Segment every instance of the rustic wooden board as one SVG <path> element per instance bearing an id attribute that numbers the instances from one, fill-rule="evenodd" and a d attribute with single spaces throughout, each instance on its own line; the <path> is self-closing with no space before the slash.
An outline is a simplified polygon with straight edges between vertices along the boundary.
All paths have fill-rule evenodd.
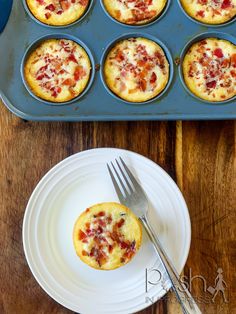
<path id="1" fill-rule="evenodd" d="M 0 109 L 0 159 L 1 169 L 0 192 L 0 243 L 1 247 L 0 260 L 0 284 L 1 292 L 0 313 L 7 314 L 26 314 L 30 313 L 39 314 L 60 314 L 71 313 L 49 298 L 36 282 L 27 266 L 22 247 L 21 231 L 24 212 L 28 199 L 38 181 L 51 167 L 64 158 L 76 152 L 95 147 L 118 147 L 132 150 L 142 154 L 152 159 L 165 169 L 179 185 L 183 192 L 189 207 L 192 224 L 192 241 L 190 254 L 183 274 L 189 277 L 189 271 L 192 270 L 192 277 L 196 275 L 204 276 L 207 282 L 207 286 L 214 286 L 217 269 L 221 266 L 227 286 L 225 293 L 229 303 L 224 303 L 221 293 L 215 298 L 215 304 L 211 302 L 212 295 L 203 291 L 201 278 L 192 280 L 192 294 L 201 301 L 199 305 L 204 313 L 233 313 L 236 305 L 233 290 L 235 255 L 234 207 L 236 203 L 236 160 L 235 156 L 236 140 L 236 123 L 232 121 L 218 122 L 155 122 L 79 123 L 40 123 L 26 122 L 13 116 L 1 104 Z M 169 293 L 168 298 L 141 312 L 143 314 L 180 313 L 173 295 Z"/>

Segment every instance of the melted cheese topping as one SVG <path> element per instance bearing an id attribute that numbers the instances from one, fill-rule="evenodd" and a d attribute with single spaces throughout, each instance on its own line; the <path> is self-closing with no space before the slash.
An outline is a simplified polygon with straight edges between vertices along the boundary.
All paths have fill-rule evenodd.
<path id="1" fill-rule="evenodd" d="M 221 101 L 229 99 L 236 95 L 236 46 L 230 42 L 225 40 L 213 38 L 209 38 L 194 44 L 189 50 L 185 56 L 183 62 L 183 73 L 186 84 L 191 91 L 200 98 L 210 101 Z"/>
<path id="2" fill-rule="evenodd" d="M 102 203 L 87 209 L 85 212 L 80 215 L 75 225 L 73 235 L 74 245 L 77 253 L 83 262 L 92 267 L 97 269 L 108 270 L 114 269 L 124 265 L 130 261 L 136 253 L 141 245 L 142 235 L 142 230 L 141 225 L 137 217 L 126 207 L 120 204 L 114 203 Z"/>
<path id="3" fill-rule="evenodd" d="M 123 23 L 128 24 L 144 24 L 149 22 L 157 18 L 166 6 L 167 0 L 103 0 L 105 8 L 110 15 L 117 20 Z"/>
<path id="4" fill-rule="evenodd" d="M 87 86 L 90 77 L 91 67 L 91 63 L 87 54 L 83 48 L 76 43 L 70 40 L 65 40 L 51 39 L 43 42 L 29 57 L 26 61 L 24 72 L 26 81 L 27 81 L 28 85 L 35 95 L 45 100 L 55 102 L 63 102 L 71 100 L 81 94 Z"/>
<path id="5" fill-rule="evenodd" d="M 232 19 L 236 14 L 236 0 L 181 0 L 182 5 L 188 15 L 201 22 L 209 24 L 221 24 L 226 22 Z"/>
<path id="6" fill-rule="evenodd" d="M 104 75 L 105 80 L 109 88 L 122 99 L 132 102 L 142 102 L 153 98 L 162 92 L 168 83 L 169 75 L 169 64 L 161 47 L 153 41 L 143 38 L 129 38 L 131 39 L 121 41 L 114 46 L 108 54 L 105 62 Z"/>
<path id="7" fill-rule="evenodd" d="M 89 4 L 89 0 L 27 0 L 27 4 L 30 10 L 35 17 L 40 21 L 46 24 L 50 25 L 59 26 L 68 25 L 74 22 L 80 18 L 85 12 Z"/>

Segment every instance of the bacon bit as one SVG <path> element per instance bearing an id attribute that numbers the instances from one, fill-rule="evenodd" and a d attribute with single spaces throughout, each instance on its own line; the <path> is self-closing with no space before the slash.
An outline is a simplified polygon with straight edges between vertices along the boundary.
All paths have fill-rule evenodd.
<path id="1" fill-rule="evenodd" d="M 206 84 L 207 88 L 212 89 L 216 87 L 216 81 L 210 81 L 212 82 L 207 82 Z"/>
<path id="2" fill-rule="evenodd" d="M 49 12 L 45 13 L 46 20 L 47 18 L 48 20 L 51 16 L 51 14 L 52 13 Z"/>
<path id="3" fill-rule="evenodd" d="M 141 78 L 139 82 L 139 87 L 143 92 L 146 91 L 147 84 L 146 80 Z"/>
<path id="4" fill-rule="evenodd" d="M 74 63 L 78 63 L 77 59 L 76 59 L 74 54 L 73 53 L 69 55 L 71 56 L 68 57 L 68 60 L 74 62 Z"/>
<path id="5" fill-rule="evenodd" d="M 82 255 L 84 256 L 88 256 L 89 255 L 88 252 L 87 252 L 84 250 L 82 250 Z"/>
<path id="6" fill-rule="evenodd" d="M 54 92 L 52 92 L 52 97 L 55 97 L 55 99 L 62 90 L 62 88 L 60 87 L 54 87 L 50 89 Z"/>
<path id="7" fill-rule="evenodd" d="M 122 249 L 127 249 L 129 246 L 129 244 L 123 241 L 120 243 L 121 250 Z"/>
<path id="8" fill-rule="evenodd" d="M 207 43 L 207 41 L 205 40 L 201 40 L 199 43 L 200 46 L 208 44 Z"/>
<path id="9" fill-rule="evenodd" d="M 99 234 L 103 233 L 103 228 L 100 226 L 99 225 L 96 231 L 97 231 L 97 234 Z"/>
<path id="10" fill-rule="evenodd" d="M 90 222 L 86 222 L 85 226 L 87 227 L 85 228 L 90 228 Z"/>
<path id="11" fill-rule="evenodd" d="M 137 65 L 141 67 L 145 66 L 146 62 L 145 60 L 138 60 L 137 63 Z"/>
<path id="12" fill-rule="evenodd" d="M 83 67 L 79 65 L 80 66 L 77 66 L 74 73 L 74 77 L 75 81 L 77 81 L 83 78 L 86 74 L 86 72 Z"/>
<path id="13" fill-rule="evenodd" d="M 105 220 L 99 219 L 95 222 L 99 223 L 97 224 L 103 227 L 107 226 L 106 225 L 106 224 Z"/>
<path id="14" fill-rule="evenodd" d="M 117 19 L 119 19 L 121 16 L 121 11 L 119 10 L 115 10 L 114 12 Z"/>
<path id="15" fill-rule="evenodd" d="M 117 222 L 117 227 L 120 228 L 124 225 L 125 221 L 122 217 L 118 223 Z"/>
<path id="16" fill-rule="evenodd" d="M 231 69 L 230 73 L 233 78 L 236 78 L 236 71 L 232 70 Z"/>
<path id="17" fill-rule="evenodd" d="M 203 18 L 205 17 L 205 12 L 202 10 L 198 11 L 197 10 L 196 16 L 199 16 Z"/>
<path id="18" fill-rule="evenodd" d="M 46 10 L 55 11 L 55 6 L 53 4 L 49 4 L 49 5 L 45 7 Z"/>
<path id="19" fill-rule="evenodd" d="M 111 239 L 116 242 L 119 243 L 119 236 L 117 232 L 115 231 L 113 231 L 110 235 Z"/>
<path id="20" fill-rule="evenodd" d="M 100 212 L 96 215 L 99 217 L 105 216 L 105 212 L 103 211 Z"/>
<path id="21" fill-rule="evenodd" d="M 113 246 L 111 245 L 109 245 L 108 249 L 109 253 L 112 253 L 113 249 Z"/>
<path id="22" fill-rule="evenodd" d="M 66 79 L 62 84 L 62 85 L 69 86 L 75 86 L 76 85 L 74 80 L 70 78 Z"/>
<path id="23" fill-rule="evenodd" d="M 213 9 L 212 8 L 213 14 L 218 15 L 221 15 L 221 12 L 219 10 Z M 213 16 L 214 16 L 215 15 L 213 15 Z"/>
<path id="24" fill-rule="evenodd" d="M 228 59 L 224 59 L 221 63 L 221 67 L 223 68 L 227 68 L 230 64 L 230 60 Z"/>
<path id="25" fill-rule="evenodd" d="M 96 251 L 95 247 L 93 247 L 90 252 L 89 255 L 89 256 L 94 257 L 96 253 Z"/>
<path id="26" fill-rule="evenodd" d="M 106 217 L 106 220 L 107 224 L 111 224 L 112 220 L 112 218 L 113 217 L 110 216 Z"/>
<path id="27" fill-rule="evenodd" d="M 219 96 L 223 99 L 225 99 L 227 97 L 224 95 Z"/>
<path id="28" fill-rule="evenodd" d="M 79 230 L 79 235 L 78 236 L 79 240 L 82 240 L 86 238 L 88 236 L 81 230 Z"/>
<path id="29" fill-rule="evenodd" d="M 63 11 L 65 11 L 69 9 L 71 4 L 67 1 L 69 0 L 60 0 L 60 5 Z"/>
<path id="30" fill-rule="evenodd" d="M 221 48 L 216 48 L 213 53 L 213 55 L 214 55 L 219 58 L 225 57 L 224 56 Z"/>
<path id="31" fill-rule="evenodd" d="M 154 73 L 153 71 L 150 79 L 150 83 L 153 84 L 156 82 L 157 78 L 155 71 Z"/>
<path id="32" fill-rule="evenodd" d="M 118 50 L 116 55 L 115 59 L 119 62 L 123 61 L 125 58 L 121 50 Z"/>
<path id="33" fill-rule="evenodd" d="M 88 1 L 90 0 L 79 0 L 79 3 L 83 6 L 87 6 L 88 5 Z M 73 3 L 75 3 L 75 0 L 70 1 Z"/>
<path id="34" fill-rule="evenodd" d="M 87 208 L 85 212 L 88 213 L 90 210 L 90 208 Z"/>
<path id="35" fill-rule="evenodd" d="M 232 54 L 231 59 L 231 63 L 233 67 L 236 67 L 236 54 Z"/>
<path id="36" fill-rule="evenodd" d="M 232 3 L 231 5 L 231 0 L 224 0 L 221 6 L 222 9 L 226 9 L 230 7 L 231 7 Z"/>
<path id="37" fill-rule="evenodd" d="M 44 0 L 36 0 L 40 5 L 44 5 L 45 4 Z"/>

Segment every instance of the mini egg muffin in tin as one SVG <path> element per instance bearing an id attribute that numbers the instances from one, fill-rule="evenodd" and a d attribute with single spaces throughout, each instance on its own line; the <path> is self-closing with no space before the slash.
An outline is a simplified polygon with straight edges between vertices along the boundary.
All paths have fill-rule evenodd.
<path id="1" fill-rule="evenodd" d="M 183 8 L 189 16 L 200 22 L 208 24 L 222 24 L 228 22 L 236 16 L 236 0 L 180 0 Z"/>
<path id="2" fill-rule="evenodd" d="M 65 26 L 71 24 L 79 19 L 83 16 L 87 9 L 89 5 L 90 0 L 26 0 L 27 5 L 29 9 L 35 18 L 41 22 L 53 26 Z"/>
<path id="3" fill-rule="evenodd" d="M 80 259 L 89 266 L 101 270 L 112 270 L 122 266 L 130 262 L 140 248 L 142 240 L 142 229 L 140 221 L 132 212 L 129 208 L 117 203 L 101 203 L 93 206 L 87 209 L 80 215 L 75 224 L 73 234 L 73 241 L 76 252 Z"/>
<path id="4" fill-rule="evenodd" d="M 224 101 L 236 96 L 236 46 L 227 40 L 215 38 L 207 38 L 193 44 L 188 50 L 183 60 L 182 67 L 183 75 L 185 83 L 189 90 L 194 94 L 204 100 L 215 102 Z"/>
<path id="5" fill-rule="evenodd" d="M 29 88 L 35 96 L 47 101 L 56 103 L 67 102 L 79 96 L 84 91 L 88 84 L 91 72 L 91 62 L 84 48 L 72 40 L 64 39 L 49 39 L 44 41 L 34 50 L 30 54 L 26 59 L 24 66 L 24 78 Z"/>
<path id="6" fill-rule="evenodd" d="M 150 100 L 160 94 L 165 88 L 169 80 L 169 63 L 162 48 L 155 42 L 146 38 L 136 37 L 138 38 L 131 38 L 122 40 L 116 43 L 112 49 L 108 53 L 105 60 L 103 72 L 105 82 L 109 89 L 116 95 L 125 101 L 141 103 Z"/>
<path id="7" fill-rule="evenodd" d="M 156 19 L 162 12 L 167 4 L 167 0 L 131 0 L 133 1 L 127 0 L 103 0 L 103 5 L 104 3 L 105 8 L 110 15 L 112 17 L 118 21 L 125 24 L 135 25 L 139 25 L 146 24 Z"/>

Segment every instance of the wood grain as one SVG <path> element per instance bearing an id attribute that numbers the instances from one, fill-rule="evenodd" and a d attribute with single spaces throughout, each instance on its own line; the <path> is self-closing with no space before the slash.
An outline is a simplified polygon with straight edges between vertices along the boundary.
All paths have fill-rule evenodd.
<path id="1" fill-rule="evenodd" d="M 211 295 L 202 290 L 200 280 L 193 280 L 192 293 L 199 298 L 204 296 L 205 300 L 200 306 L 204 313 L 233 313 L 235 306 L 233 291 L 235 255 L 234 207 L 236 203 L 235 154 L 236 126 L 234 121 L 218 122 L 127 122 L 105 123 L 40 123 L 26 122 L 13 116 L 1 104 L 0 109 L 0 159 L 1 169 L 0 192 L 0 243 L 1 247 L 0 260 L 1 264 L 0 277 L 1 298 L 0 303 L 0 313 L 7 314 L 26 314 L 31 313 L 42 314 L 55 313 L 60 314 L 71 313 L 48 297 L 35 281 L 27 265 L 23 252 L 21 234 L 24 211 L 29 197 L 37 183 L 46 172 L 59 161 L 76 152 L 95 147 L 118 147 L 128 149 L 142 154 L 152 159 L 165 169 L 180 186 L 188 203 L 192 224 L 192 241 L 190 253 L 184 272 L 188 277 L 190 268 L 193 275 L 201 275 L 205 277 L 209 285 L 214 285 L 217 267 L 221 267 L 228 286 L 226 292 L 229 303 L 224 304 L 220 295 L 216 297 L 215 303 L 206 303 Z M 139 313 L 146 314 L 179 313 L 173 294 L 169 293 L 168 298 Z"/>

